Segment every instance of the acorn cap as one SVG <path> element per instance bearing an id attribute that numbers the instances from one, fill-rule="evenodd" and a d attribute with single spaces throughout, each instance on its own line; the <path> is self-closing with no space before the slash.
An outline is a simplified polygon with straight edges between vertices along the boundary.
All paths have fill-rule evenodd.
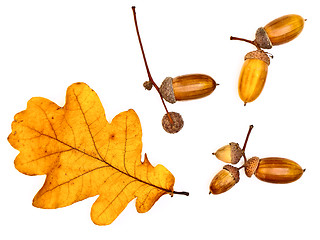
<path id="1" fill-rule="evenodd" d="M 238 163 L 240 160 L 243 154 L 242 150 L 239 145 L 238 143 L 232 142 L 228 144 L 231 146 L 231 163 L 234 164 Z"/>
<path id="2" fill-rule="evenodd" d="M 253 157 L 251 158 L 246 162 L 245 167 L 245 174 L 248 176 L 246 177 L 251 177 L 256 171 L 258 167 L 260 160 L 258 157 Z"/>
<path id="3" fill-rule="evenodd" d="M 255 41 L 260 48 L 269 49 L 273 48 L 272 47 L 272 42 L 271 42 L 267 33 L 263 27 L 259 27 L 261 28 L 258 28 L 255 35 L 256 37 Z"/>
<path id="4" fill-rule="evenodd" d="M 240 179 L 239 169 L 231 165 L 226 165 L 222 168 L 224 169 L 230 172 L 230 173 L 234 179 L 236 183 L 238 183 Z"/>
<path id="5" fill-rule="evenodd" d="M 251 59 L 258 59 L 263 61 L 268 65 L 270 65 L 270 59 L 266 53 L 262 50 L 255 50 L 257 51 L 253 51 L 246 54 L 244 60 Z"/>
<path id="6" fill-rule="evenodd" d="M 166 77 L 162 83 L 159 89 L 160 92 L 162 97 L 167 101 L 172 104 L 176 102 L 175 96 L 174 94 L 173 87 L 172 83 L 173 79 L 172 77 Z"/>
<path id="7" fill-rule="evenodd" d="M 182 117 L 179 113 L 175 112 L 169 112 L 171 118 L 173 122 L 173 124 L 171 123 L 167 114 L 164 115 L 162 119 L 162 123 L 163 129 L 167 132 L 172 134 L 175 133 L 179 132 L 182 128 L 184 124 L 183 118 Z"/>

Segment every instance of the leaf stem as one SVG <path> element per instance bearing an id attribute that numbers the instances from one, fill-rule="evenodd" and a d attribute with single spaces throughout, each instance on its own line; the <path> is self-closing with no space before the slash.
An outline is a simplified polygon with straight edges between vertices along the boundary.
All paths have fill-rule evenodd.
<path id="1" fill-rule="evenodd" d="M 182 195 L 189 196 L 189 192 L 181 191 L 183 192 L 173 191 L 172 194 L 173 197 L 173 194 L 177 194 Z"/>
<path id="2" fill-rule="evenodd" d="M 169 119 L 170 123 L 173 124 L 173 121 L 169 113 L 163 98 L 161 94 L 160 90 L 156 83 L 154 81 L 151 75 L 147 62 L 140 35 L 138 26 L 137 19 L 136 15 L 135 6 L 132 6 L 132 9 L 134 18 L 135 26 L 137 34 L 138 39 L 143 57 L 143 58 L 145 65 L 147 73 L 149 80 L 155 88 L 159 94 L 163 105 L 165 109 Z"/>

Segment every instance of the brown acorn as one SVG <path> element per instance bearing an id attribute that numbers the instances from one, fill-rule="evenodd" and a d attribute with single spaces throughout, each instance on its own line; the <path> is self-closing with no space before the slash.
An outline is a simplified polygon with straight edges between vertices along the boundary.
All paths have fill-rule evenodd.
<path id="1" fill-rule="evenodd" d="M 215 89 L 217 85 L 213 78 L 207 75 L 203 74 L 188 74 L 180 76 L 174 78 L 168 77 L 163 81 L 160 87 L 160 92 L 163 98 L 167 101 L 171 103 L 175 103 L 177 101 L 189 100 L 202 98 L 211 94 Z"/>
<path id="2" fill-rule="evenodd" d="M 232 142 L 220 148 L 214 153 L 212 154 L 214 155 L 220 160 L 224 162 L 234 164 L 238 163 L 241 158 L 243 154 L 243 152 L 238 143 Z"/>
<path id="3" fill-rule="evenodd" d="M 222 170 L 217 173 L 212 180 L 210 184 L 210 193 L 215 194 L 220 194 L 225 192 L 232 188 L 235 184 L 239 182 L 239 169 L 230 165 L 225 165 Z"/>
<path id="4" fill-rule="evenodd" d="M 306 169 L 302 169 L 300 165 L 293 161 L 285 158 L 274 157 L 270 157 L 268 158 L 264 158 L 260 159 L 259 164 L 254 174 L 259 180 L 271 183 L 276 183 L 281 184 L 290 183 L 295 181 L 299 179 L 303 174 L 305 170 Z"/>
<path id="5" fill-rule="evenodd" d="M 258 157 L 251 157 L 245 164 L 245 172 L 248 177 L 250 177 L 254 174 L 259 180 L 271 183 L 290 183 L 299 179 L 302 175 L 305 170 L 302 169 L 300 165 L 293 161 L 285 158 L 273 157 L 259 159 Z"/>

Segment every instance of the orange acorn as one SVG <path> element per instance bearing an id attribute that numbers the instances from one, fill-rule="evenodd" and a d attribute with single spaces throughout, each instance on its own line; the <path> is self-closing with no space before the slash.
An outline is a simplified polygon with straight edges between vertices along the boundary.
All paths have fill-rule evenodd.
<path id="1" fill-rule="evenodd" d="M 238 90 L 239 96 L 246 106 L 247 102 L 251 102 L 258 98 L 262 91 L 264 87 L 266 80 L 268 71 L 268 67 L 270 63 L 270 60 L 268 56 L 264 51 L 260 50 L 256 50 L 246 54 L 244 63 L 241 70 L 238 83 Z"/>
<path id="2" fill-rule="evenodd" d="M 294 14 L 290 14 L 278 18 L 274 20 L 269 23 L 264 27 L 258 28 L 255 41 L 257 45 L 261 48 L 269 49 L 276 45 L 280 45 L 288 42 L 294 39 L 302 32 L 304 25 L 305 19 L 298 15 Z"/>

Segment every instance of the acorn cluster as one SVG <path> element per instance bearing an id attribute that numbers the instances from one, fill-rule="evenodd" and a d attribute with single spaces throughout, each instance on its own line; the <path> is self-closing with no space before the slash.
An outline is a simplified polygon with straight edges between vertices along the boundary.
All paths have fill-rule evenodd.
<path id="1" fill-rule="evenodd" d="M 210 193 L 215 194 L 224 193 L 233 187 L 240 179 L 240 169 L 244 168 L 245 173 L 248 178 L 254 175 L 260 180 L 265 182 L 282 184 L 294 182 L 300 178 L 305 170 L 301 168 L 301 166 L 295 162 L 289 159 L 277 157 L 260 158 L 255 156 L 247 160 L 245 153 L 245 150 L 253 125 L 250 125 L 249 129 L 243 148 L 240 147 L 238 143 L 231 142 L 227 145 L 220 148 L 213 154 L 220 160 L 228 164 L 224 166 L 222 170 L 215 175 L 212 180 L 209 187 Z M 243 156 L 244 162 L 241 167 L 231 166 L 238 163 Z"/>
<path id="2" fill-rule="evenodd" d="M 269 56 L 274 57 L 261 49 L 270 49 L 274 46 L 280 45 L 288 42 L 296 38 L 300 34 L 303 29 L 305 20 L 301 16 L 294 14 L 290 14 L 278 18 L 272 21 L 265 26 L 257 29 L 254 40 L 253 41 L 241 38 L 231 36 L 229 40 L 239 40 L 253 44 L 257 49 L 257 50 L 247 53 L 244 59 L 245 61 L 242 67 L 238 83 L 238 91 L 240 99 L 244 102 L 244 106 L 249 102 L 253 102 L 261 93 L 265 84 L 268 71 L 268 67 L 270 64 L 270 60 Z"/>
<path id="3" fill-rule="evenodd" d="M 301 16 L 294 14 L 289 14 L 273 20 L 264 27 L 257 28 L 255 40 L 251 41 L 246 39 L 231 36 L 230 39 L 243 41 L 254 45 L 257 50 L 249 52 L 245 56 L 238 83 L 238 93 L 244 105 L 257 99 L 261 93 L 264 87 L 270 63 L 270 60 L 273 56 L 261 49 L 270 49 L 274 46 L 280 45 L 288 42 L 294 39 L 300 34 L 303 29 L 305 20 Z M 295 181 L 301 177 L 304 171 L 299 164 L 291 160 L 285 158 L 273 157 L 265 158 L 253 157 L 247 160 L 245 150 L 253 125 L 250 126 L 243 148 L 241 148 L 238 143 L 232 142 L 213 153 L 218 159 L 226 163 L 222 170 L 215 175 L 210 184 L 210 193 L 215 194 L 219 194 L 225 192 L 234 186 L 240 179 L 240 174 L 239 170 L 243 168 L 247 177 L 254 175 L 260 180 L 271 183 L 289 183 Z M 182 115 L 176 112 L 169 112 L 164 101 L 174 104 L 178 101 L 182 101 L 202 98 L 211 94 L 218 85 L 212 77 L 204 74 L 190 74 L 173 77 L 166 77 L 159 88 L 153 79 L 149 70 L 139 32 L 136 15 L 135 7 L 132 7 L 137 35 L 146 69 L 149 80 L 144 82 L 143 85 L 146 90 L 151 90 L 154 86 L 160 97 L 166 112 L 162 119 L 162 126 L 165 131 L 169 133 L 176 133 L 180 131 L 184 125 Z M 245 162 L 239 167 L 232 166 L 239 162 L 243 156 Z"/>

